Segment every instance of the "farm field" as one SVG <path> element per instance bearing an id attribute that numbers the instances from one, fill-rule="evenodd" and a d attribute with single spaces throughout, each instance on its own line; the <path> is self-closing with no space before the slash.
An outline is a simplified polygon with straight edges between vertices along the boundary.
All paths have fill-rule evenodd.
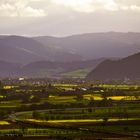
<path id="1" fill-rule="evenodd" d="M 140 135 L 140 85 L 128 85 L 124 84 L 120 85 L 116 84 L 98 84 L 78 82 L 79 83 L 74 82 L 70 83 L 63 82 L 51 83 L 41 83 L 36 84 L 27 82 L 26 84 L 20 83 L 12 83 L 12 85 L 7 85 L 4 83 L 1 84 L 0 93 L 0 136 L 3 137 L 10 135 L 18 135 L 23 138 L 26 137 L 33 137 L 37 136 L 44 137 L 52 139 L 84 138 L 91 137 L 89 138 L 122 137 L 130 137 L 138 139 Z"/>

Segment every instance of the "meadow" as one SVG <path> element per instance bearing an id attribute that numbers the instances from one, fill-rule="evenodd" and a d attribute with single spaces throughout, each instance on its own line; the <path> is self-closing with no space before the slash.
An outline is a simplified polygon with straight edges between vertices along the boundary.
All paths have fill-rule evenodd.
<path id="1" fill-rule="evenodd" d="M 118 135 L 125 135 L 129 134 L 131 136 L 138 135 L 135 137 L 140 137 L 140 114 L 140 85 L 122 85 L 106 84 L 72 83 L 34 84 L 19 84 L 1 86 L 0 97 L 0 114 L 1 112 L 0 121 L 0 135 L 3 136 L 7 134 L 21 134 L 25 136 L 62 136 L 62 134 L 66 137 L 77 136 L 82 137 L 93 136 L 93 131 L 97 132 L 96 136 L 100 136 L 100 134 L 106 133 Z"/>

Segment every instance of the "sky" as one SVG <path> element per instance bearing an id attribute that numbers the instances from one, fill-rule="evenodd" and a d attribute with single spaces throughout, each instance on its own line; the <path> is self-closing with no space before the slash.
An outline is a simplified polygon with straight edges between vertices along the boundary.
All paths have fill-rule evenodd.
<path id="1" fill-rule="evenodd" d="M 33 36 L 42 36 L 46 35 L 53 36 L 66 36 L 74 34 L 78 34 L 96 32 L 108 32 L 112 31 L 121 32 L 140 32 L 140 0 L 0 0 L 0 34 L 4 35 L 5 34 Z"/>

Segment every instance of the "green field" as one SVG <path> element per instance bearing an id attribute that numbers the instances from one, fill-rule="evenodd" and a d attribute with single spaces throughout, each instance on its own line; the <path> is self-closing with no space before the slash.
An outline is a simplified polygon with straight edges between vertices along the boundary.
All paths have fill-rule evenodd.
<path id="1" fill-rule="evenodd" d="M 74 136 L 92 136 L 92 131 L 94 130 L 99 131 L 99 133 L 107 132 L 113 134 L 114 132 L 121 135 L 121 133 L 133 135 L 140 132 L 140 114 L 140 85 L 128 85 L 103 84 L 79 83 L 74 82 L 72 83 L 61 83 L 57 82 L 52 84 L 25 84 L 5 85 L 0 92 L 0 135 L 5 135 L 9 133 L 21 133 L 27 136 L 52 136 L 50 135 L 58 136 L 62 136 L 62 134 L 69 137 Z M 96 135 L 100 136 L 99 134 Z"/>
<path id="2" fill-rule="evenodd" d="M 92 71 L 92 68 L 89 68 L 85 69 L 81 69 L 69 72 L 61 74 L 61 76 L 68 77 L 74 77 L 85 78 L 86 77 L 88 73 Z"/>

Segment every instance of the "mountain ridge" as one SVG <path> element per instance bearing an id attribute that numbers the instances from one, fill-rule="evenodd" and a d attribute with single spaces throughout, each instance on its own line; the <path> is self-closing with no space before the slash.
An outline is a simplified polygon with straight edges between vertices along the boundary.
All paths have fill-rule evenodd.
<path id="1" fill-rule="evenodd" d="M 53 48 L 53 49 L 46 46 L 48 45 L 44 45 L 37 41 L 31 38 L 27 37 L 15 36 L 16 35 L 12 36 L 5 36 L 0 38 L 0 60 L 14 62 L 26 64 L 32 62 L 45 60 L 50 61 L 61 61 L 65 60 L 70 62 L 72 57 L 72 60 L 80 60 L 81 57 L 68 52 L 60 52 L 56 50 L 58 49 Z"/>
<path id="2" fill-rule="evenodd" d="M 75 35 L 64 37 L 52 37 L 44 36 L 32 38 L 43 44 L 48 44 L 48 46 L 60 48 L 58 49 L 68 51 L 70 52 L 73 52 L 82 56 L 83 56 L 84 59 L 97 59 L 103 57 L 125 57 L 132 54 L 137 52 L 140 51 L 140 33 L 128 32 L 129 33 L 111 32 L 106 32 L 102 33 L 87 33 L 83 34 Z"/>
<path id="3" fill-rule="evenodd" d="M 90 80 L 113 80 L 117 79 L 116 80 L 128 78 L 129 79 L 139 79 L 140 77 L 140 67 L 139 63 L 140 59 L 140 52 L 135 54 L 119 60 L 115 61 L 110 60 L 106 60 L 101 63 L 91 72 L 87 75 L 87 79 Z"/>
<path id="4" fill-rule="evenodd" d="M 26 74 L 27 70 L 32 71 L 29 65 L 36 64 L 35 70 L 36 68 L 35 74 L 39 69 L 40 65 L 38 62 L 42 63 L 43 61 L 45 67 L 41 66 L 43 70 L 55 71 L 57 74 L 57 68 L 59 72 L 71 72 L 71 70 L 77 70 L 89 68 L 95 68 L 94 62 L 92 67 L 90 62 L 89 64 L 90 59 L 92 61 L 102 58 L 123 58 L 140 51 L 140 33 L 134 33 L 128 32 L 130 33 L 107 32 L 102 33 L 89 33 L 83 34 L 64 37 L 56 37 L 46 36 L 34 37 L 30 37 L 11 35 L 10 36 L 2 35 L 0 37 L 0 60 L 5 61 L 3 62 L 8 62 L 12 68 L 12 63 L 17 63 L 23 67 L 19 70 L 19 66 L 15 71 L 21 71 Z M 83 67 L 79 66 L 84 62 L 88 64 Z M 2 69 L 2 63 L 1 66 Z"/>

